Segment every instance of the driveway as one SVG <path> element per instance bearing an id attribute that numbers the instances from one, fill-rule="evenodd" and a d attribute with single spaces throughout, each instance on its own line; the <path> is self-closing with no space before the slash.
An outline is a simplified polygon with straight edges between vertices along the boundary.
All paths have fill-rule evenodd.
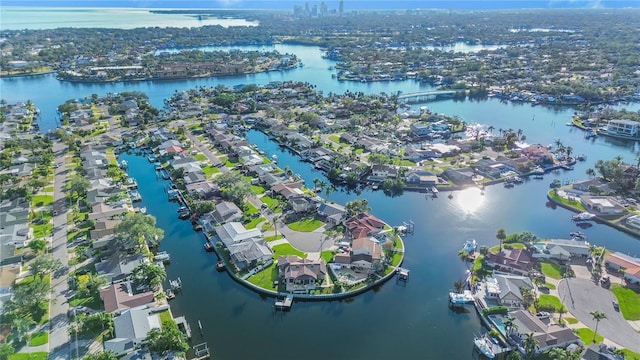
<path id="1" fill-rule="evenodd" d="M 570 313 L 581 322 L 592 329 L 595 329 L 596 324 L 590 313 L 594 311 L 600 311 L 606 315 L 606 319 L 602 319 L 599 323 L 598 328 L 598 333 L 607 339 L 612 341 L 635 352 L 640 352 L 640 336 L 623 317 L 622 314 L 614 309 L 613 304 L 615 297 L 610 291 L 595 284 L 590 280 L 586 279 L 571 278 L 561 280 L 558 286 L 558 293 L 561 300 L 565 305 Z"/>

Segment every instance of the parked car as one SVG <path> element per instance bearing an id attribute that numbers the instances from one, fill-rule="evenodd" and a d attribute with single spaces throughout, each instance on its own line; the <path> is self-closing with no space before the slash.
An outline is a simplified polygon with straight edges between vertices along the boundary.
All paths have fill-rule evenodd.
<path id="1" fill-rule="evenodd" d="M 539 287 L 538 285 L 538 290 L 544 293 L 549 293 L 550 289 L 550 288 L 544 285 L 540 285 Z"/>
<path id="2" fill-rule="evenodd" d="M 613 300 L 613 306 L 616 311 L 619 311 L 619 305 L 617 301 L 615 300 Z"/>
<path id="3" fill-rule="evenodd" d="M 549 312 L 538 312 L 536 315 L 537 317 L 541 319 L 546 319 L 551 317 L 549 316 L 551 316 Z"/>

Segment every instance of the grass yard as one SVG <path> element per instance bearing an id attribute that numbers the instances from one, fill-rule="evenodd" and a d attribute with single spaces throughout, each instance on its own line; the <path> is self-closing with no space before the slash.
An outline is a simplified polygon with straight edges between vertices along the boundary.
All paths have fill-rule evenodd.
<path id="1" fill-rule="evenodd" d="M 260 198 L 262 202 L 263 202 L 267 205 L 270 210 L 275 212 L 276 213 L 282 212 L 282 210 L 279 206 L 280 202 L 278 199 L 265 195 Z"/>
<path id="2" fill-rule="evenodd" d="M 548 288 L 552 290 L 556 289 L 556 285 L 549 283 L 545 283 L 544 285 L 548 287 Z"/>
<path id="3" fill-rule="evenodd" d="M 553 295 L 544 294 L 540 295 L 538 306 L 540 307 L 545 306 L 554 307 L 555 309 L 559 309 L 562 305 L 562 304 L 559 298 Z"/>
<path id="4" fill-rule="evenodd" d="M 633 321 L 640 320 L 640 293 L 629 288 L 627 288 L 617 284 L 613 284 L 611 289 L 618 301 L 621 313 L 626 320 L 631 320 Z"/>
<path id="5" fill-rule="evenodd" d="M 565 321 L 569 324 L 577 324 L 579 321 L 576 319 L 572 317 L 563 317 L 564 322 Z"/>
<path id="6" fill-rule="evenodd" d="M 48 206 L 52 205 L 53 201 L 53 195 L 34 195 L 32 198 L 32 207 L 37 208 L 37 207 Z"/>
<path id="7" fill-rule="evenodd" d="M 98 310 L 102 310 L 103 306 L 102 300 L 98 294 L 94 297 L 81 297 L 75 296 L 68 302 L 71 307 L 81 306 L 85 306 L 92 309 Z"/>
<path id="8" fill-rule="evenodd" d="M 544 275 L 554 279 L 558 280 L 562 278 L 562 267 L 559 265 L 555 263 L 547 261 L 541 260 L 540 262 L 541 266 L 541 270 Z"/>
<path id="9" fill-rule="evenodd" d="M 203 154 L 201 153 L 199 153 L 195 155 L 194 158 L 197 161 L 207 161 L 207 157 Z"/>
<path id="10" fill-rule="evenodd" d="M 202 167 L 203 172 L 207 178 L 210 178 L 215 174 L 219 173 L 220 171 L 217 167 L 209 166 L 204 166 L 206 167 Z"/>
<path id="11" fill-rule="evenodd" d="M 594 336 L 594 331 L 589 328 L 578 328 L 580 329 L 575 329 L 574 331 L 580 338 L 585 344 L 590 344 L 593 342 Z M 598 334 L 596 337 L 596 343 L 600 343 L 603 341 L 603 337 Z"/>
<path id="12" fill-rule="evenodd" d="M 622 349 L 622 351 L 624 355 L 624 359 L 640 359 L 640 353 L 637 353 L 632 351 L 628 349 Z"/>
<path id="13" fill-rule="evenodd" d="M 9 356 L 9 360 L 46 360 L 49 353 L 45 352 L 32 352 L 30 353 L 16 353 Z"/>
<path id="14" fill-rule="evenodd" d="M 278 273 L 277 264 L 275 261 L 272 265 L 260 272 L 252 276 L 247 279 L 249 282 L 262 288 L 272 290 L 276 290 L 272 283 L 278 279 Z"/>
<path id="15" fill-rule="evenodd" d="M 271 236 L 266 236 L 265 239 L 266 242 L 269 242 L 281 239 L 284 237 L 281 235 L 273 235 Z"/>
<path id="16" fill-rule="evenodd" d="M 553 189 L 548 192 L 548 196 L 553 200 L 557 202 L 578 210 L 581 212 L 586 211 L 586 210 L 582 204 L 577 200 L 569 200 L 560 196 L 555 194 L 555 189 Z"/>
<path id="17" fill-rule="evenodd" d="M 251 185 L 251 190 L 253 194 L 258 195 L 263 194 L 265 191 L 264 187 L 256 185 Z"/>
<path id="18" fill-rule="evenodd" d="M 29 345 L 32 346 L 39 346 L 48 343 L 48 341 L 49 333 L 45 331 L 41 331 L 32 335 Z"/>
<path id="19" fill-rule="evenodd" d="M 164 324 L 170 324 L 175 325 L 175 322 L 170 313 L 169 310 L 166 310 L 159 313 L 158 314 L 161 321 L 162 327 L 163 327 L 167 326 Z"/>
<path id="20" fill-rule="evenodd" d="M 246 208 L 246 210 L 243 209 L 245 215 L 250 215 L 256 213 L 260 212 L 259 211 L 257 208 L 250 203 L 249 202 L 245 202 Z"/>
<path id="21" fill-rule="evenodd" d="M 399 266 L 401 261 L 403 257 L 403 253 L 401 252 L 393 252 L 393 254 L 391 258 L 391 266 Z"/>
<path id="22" fill-rule="evenodd" d="M 333 259 L 335 253 L 331 250 L 321 251 L 321 257 L 325 262 L 326 263 L 330 263 Z"/>
<path id="23" fill-rule="evenodd" d="M 228 158 L 224 163 L 225 167 L 231 168 L 235 167 L 238 163 L 239 162 L 234 162 L 229 160 Z"/>
<path id="24" fill-rule="evenodd" d="M 282 255 L 296 255 L 302 258 L 306 258 L 307 254 L 306 253 L 296 249 L 291 245 L 288 243 L 284 243 L 286 244 L 282 244 L 274 246 L 272 250 L 273 250 L 274 254 L 274 258 L 278 259 L 277 258 Z"/>
<path id="25" fill-rule="evenodd" d="M 44 224 L 32 225 L 33 231 L 33 237 L 36 238 L 43 238 L 51 235 L 53 231 L 53 226 L 47 219 Z"/>
<path id="26" fill-rule="evenodd" d="M 258 224 L 267 220 L 263 217 L 260 217 L 253 219 L 245 225 L 245 228 L 248 229 L 252 229 L 256 228 Z"/>
<path id="27" fill-rule="evenodd" d="M 311 232 L 321 227 L 321 226 L 325 224 L 321 221 L 314 218 L 308 217 L 309 218 L 304 218 L 298 221 L 286 225 L 292 230 L 302 232 Z"/>

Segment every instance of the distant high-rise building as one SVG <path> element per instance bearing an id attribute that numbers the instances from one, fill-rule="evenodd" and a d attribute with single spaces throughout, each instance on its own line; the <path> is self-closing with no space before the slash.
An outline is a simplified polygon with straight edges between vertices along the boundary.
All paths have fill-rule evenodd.
<path id="1" fill-rule="evenodd" d="M 326 16 L 328 13 L 328 8 L 327 6 L 323 1 L 320 6 L 320 15 L 322 16 Z"/>
<path id="2" fill-rule="evenodd" d="M 317 5 L 313 5 L 313 6 L 311 10 L 311 15 L 315 17 L 318 15 L 318 9 Z"/>
<path id="3" fill-rule="evenodd" d="M 307 15 L 310 11 L 309 4 L 307 1 L 305 4 L 305 10 L 304 10 Z"/>
<path id="4" fill-rule="evenodd" d="M 345 1 L 341 0 L 339 2 L 339 9 L 338 11 L 341 16 L 343 14 L 344 6 L 344 2 Z"/>

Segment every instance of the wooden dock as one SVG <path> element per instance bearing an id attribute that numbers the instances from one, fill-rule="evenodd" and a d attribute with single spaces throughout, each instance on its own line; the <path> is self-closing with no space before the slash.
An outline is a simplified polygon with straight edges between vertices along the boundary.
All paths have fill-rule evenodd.
<path id="1" fill-rule="evenodd" d="M 290 310 L 293 303 L 293 295 L 289 294 L 285 298 L 276 300 L 274 306 L 275 310 L 288 311 Z"/>

